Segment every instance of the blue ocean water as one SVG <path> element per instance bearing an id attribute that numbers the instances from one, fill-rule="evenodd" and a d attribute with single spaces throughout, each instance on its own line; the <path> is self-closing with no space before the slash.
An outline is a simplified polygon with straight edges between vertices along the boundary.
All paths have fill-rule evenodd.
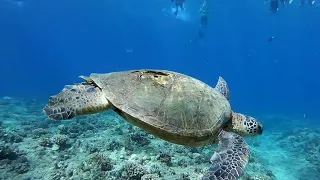
<path id="1" fill-rule="evenodd" d="M 233 110 L 257 117 L 264 125 L 266 133 L 257 140 L 262 145 L 254 147 L 258 155 L 264 156 L 268 151 L 288 142 L 299 142 L 295 149 L 290 149 L 301 154 L 306 151 L 300 148 L 305 147 L 314 153 L 314 157 L 304 158 L 309 162 L 319 156 L 320 152 L 319 112 L 320 108 L 320 80 L 319 62 L 320 56 L 320 2 L 316 1 L 313 7 L 306 5 L 300 8 L 298 0 L 287 6 L 280 6 L 278 13 L 270 13 L 268 2 L 250 0 L 246 1 L 207 1 L 210 10 L 207 31 L 203 40 L 199 40 L 198 35 L 200 20 L 199 9 L 203 1 L 185 0 L 185 10 L 175 17 L 172 12 L 173 4 L 168 0 L 138 0 L 134 1 L 128 0 L 121 1 L 99 0 L 94 1 L 82 0 L 58 0 L 54 1 L 42 0 L 0 0 L 0 74 L 2 81 L 0 97 L 10 97 L 3 100 L 2 120 L 5 129 L 14 129 L 16 121 L 31 119 L 37 121 L 45 120 L 42 109 L 47 102 L 49 96 L 59 93 L 65 85 L 81 82 L 78 75 L 88 75 L 93 72 L 104 73 L 136 69 L 165 69 L 190 75 L 214 87 L 220 75 L 228 82 L 231 93 L 231 104 Z M 273 171 L 276 179 L 320 179 L 319 161 L 311 163 L 308 169 L 309 176 L 289 176 L 288 172 L 295 175 L 299 168 L 290 166 L 293 159 L 275 156 L 276 152 L 287 154 L 281 150 L 275 150 L 259 162 Z M 37 166 L 31 161 L 29 171 L 26 176 L 36 179 L 33 173 Z M 13 177 L 17 179 L 24 177 L 12 175 L 2 167 L 3 179 Z M 56 124 L 48 124 L 49 131 L 54 134 Z M 271 168 L 277 165 L 288 168 Z M 28 135 L 22 136 L 27 143 Z M 274 159 L 282 159 L 282 164 Z M 270 36 L 275 38 L 269 43 Z M 279 140 L 281 144 L 273 144 Z M 98 132 L 103 131 L 101 126 Z M 286 178 L 282 174 L 288 174 Z"/>

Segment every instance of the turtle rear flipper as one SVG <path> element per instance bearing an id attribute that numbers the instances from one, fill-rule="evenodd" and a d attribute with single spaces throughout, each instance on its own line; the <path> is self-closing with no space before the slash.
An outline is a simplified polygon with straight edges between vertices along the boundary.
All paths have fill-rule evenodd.
<path id="1" fill-rule="evenodd" d="M 204 174 L 202 180 L 214 180 L 218 179 L 227 180 L 236 180 L 242 176 L 245 166 L 247 165 L 250 153 L 249 148 L 247 144 L 242 137 L 236 134 L 231 132 L 227 132 L 222 130 L 219 135 L 219 147 L 218 149 L 211 158 L 212 165 L 209 170 L 209 171 Z"/>
<path id="2" fill-rule="evenodd" d="M 59 94 L 55 96 L 51 96 L 48 103 L 43 110 L 48 117 L 53 120 L 64 120 L 71 119 L 77 116 L 88 114 L 92 114 L 108 110 L 110 108 L 110 104 L 106 98 L 101 90 L 97 87 L 90 85 L 77 84 L 75 85 L 69 85 L 65 86 L 63 90 Z"/>

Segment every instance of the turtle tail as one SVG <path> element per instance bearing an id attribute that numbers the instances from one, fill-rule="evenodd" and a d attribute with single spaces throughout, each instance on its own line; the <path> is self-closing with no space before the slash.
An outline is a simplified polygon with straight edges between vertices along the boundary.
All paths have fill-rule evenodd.
<path id="1" fill-rule="evenodd" d="M 49 97 L 49 103 L 44 107 L 43 112 L 47 115 L 49 119 L 56 120 L 64 120 L 71 119 L 77 116 L 97 113 L 105 111 L 109 109 L 111 105 L 105 97 L 102 91 L 97 87 L 93 85 L 87 84 L 78 84 L 74 85 L 68 85 L 64 87 L 64 89 L 57 95 Z"/>

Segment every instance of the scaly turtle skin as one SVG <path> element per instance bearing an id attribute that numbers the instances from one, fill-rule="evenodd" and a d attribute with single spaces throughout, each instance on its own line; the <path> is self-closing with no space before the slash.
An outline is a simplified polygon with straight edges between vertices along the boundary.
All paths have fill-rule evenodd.
<path id="1" fill-rule="evenodd" d="M 261 123 L 254 118 L 237 113 L 232 112 L 230 105 L 230 94 L 227 84 L 224 79 L 220 76 L 215 89 L 202 82 L 186 75 L 174 72 L 162 70 L 136 70 L 134 71 L 116 72 L 105 74 L 91 74 L 90 77 L 79 76 L 87 81 L 80 84 L 66 86 L 58 95 L 50 97 L 49 104 L 44 108 L 44 112 L 50 119 L 57 120 L 62 120 L 71 119 L 77 116 L 102 112 L 112 109 L 129 122 L 164 140 L 174 143 L 193 147 L 219 143 L 219 149 L 211 158 L 212 166 L 208 172 L 203 175 L 203 180 L 212 179 L 221 179 L 225 180 L 238 179 L 242 175 L 249 158 L 249 149 L 247 144 L 240 135 L 245 136 L 253 136 L 262 134 L 263 129 Z"/>

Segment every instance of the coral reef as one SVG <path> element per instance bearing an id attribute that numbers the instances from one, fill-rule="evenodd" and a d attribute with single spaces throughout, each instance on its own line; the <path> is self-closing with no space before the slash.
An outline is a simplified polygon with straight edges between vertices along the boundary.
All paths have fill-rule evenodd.
<path id="1" fill-rule="evenodd" d="M 0 145 L 0 160 L 8 159 L 9 160 L 13 160 L 17 159 L 18 156 L 16 150 L 17 152 L 17 150 L 6 144 L 2 143 Z"/>
<path id="2" fill-rule="evenodd" d="M 130 180 L 128 179 L 133 180 L 140 180 L 142 176 L 146 174 L 147 173 L 143 166 L 139 165 L 141 164 L 133 163 L 129 163 L 125 165 L 124 166 L 122 172 L 122 178 L 125 179 Z"/>
<path id="3" fill-rule="evenodd" d="M 283 148 L 297 155 L 301 156 L 301 155 L 305 157 L 310 163 L 315 165 L 316 166 L 320 167 L 320 129 L 298 128 L 295 129 L 291 131 L 288 131 L 284 132 L 278 139 L 278 144 Z"/>
<path id="4" fill-rule="evenodd" d="M 294 129 L 283 132 L 277 139 L 278 145 L 284 149 L 289 152 L 294 156 L 299 158 L 308 161 L 309 165 L 305 165 L 301 173 L 301 178 L 312 179 L 317 179 L 320 175 L 320 127 L 319 129 L 301 128 L 299 127 Z"/>
<path id="5" fill-rule="evenodd" d="M 92 159 L 96 164 L 99 168 L 100 169 L 103 171 L 108 171 L 112 170 L 113 166 L 113 164 L 111 160 L 106 154 L 100 153 L 94 153 Z"/>
<path id="6" fill-rule="evenodd" d="M 13 99 L 0 100 L 0 179 L 9 179 L 14 180 L 27 179 L 38 180 L 43 179 L 58 180 L 62 179 L 69 180 L 81 179 L 96 180 L 182 180 L 198 180 L 201 176 L 210 166 L 210 158 L 216 149 L 217 145 L 195 148 L 188 147 L 172 144 L 155 137 L 126 122 L 119 116 L 112 112 L 76 118 L 71 121 L 50 121 L 42 114 L 42 109 L 45 104 L 31 100 Z M 266 180 L 285 179 L 279 175 L 279 171 L 274 166 L 278 164 L 282 168 L 277 158 L 271 158 L 276 153 L 269 151 L 270 146 L 275 147 L 281 147 L 284 153 L 293 153 L 289 157 L 298 156 L 309 163 L 307 169 L 295 173 L 294 178 L 299 179 L 320 177 L 319 161 L 320 143 L 320 131 L 315 129 L 298 128 L 281 133 L 265 135 L 264 138 L 252 138 L 247 140 L 251 150 L 251 156 L 242 180 Z"/>
<path id="7" fill-rule="evenodd" d="M 8 172 L 12 171 L 18 174 L 23 174 L 28 172 L 29 170 L 29 162 L 25 155 L 19 151 L 17 148 L 9 145 L 8 144 L 0 143 L 0 169 L 1 169 Z M 9 179 L 10 179 L 10 177 L 6 177 Z"/>
<path id="8" fill-rule="evenodd" d="M 52 149 L 55 150 L 62 150 L 68 147 L 69 144 L 68 143 L 69 139 L 67 135 L 63 135 L 57 134 L 53 136 L 51 140 L 52 144 L 53 144 Z"/>

